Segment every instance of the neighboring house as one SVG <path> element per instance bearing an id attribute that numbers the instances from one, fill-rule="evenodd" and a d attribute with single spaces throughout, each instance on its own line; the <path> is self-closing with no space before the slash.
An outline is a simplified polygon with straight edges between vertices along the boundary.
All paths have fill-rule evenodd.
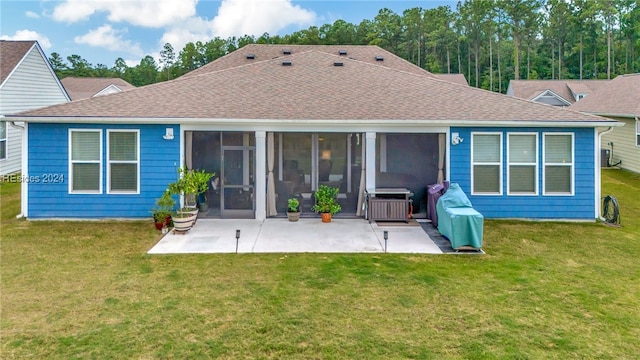
<path id="1" fill-rule="evenodd" d="M 603 135 L 602 142 L 603 149 L 608 149 L 611 157 L 608 164 L 617 164 L 622 168 L 640 173 L 640 73 L 618 76 L 597 90 L 588 97 L 581 101 L 572 105 L 569 109 L 604 116 L 624 123 L 624 126 L 615 128 Z"/>
<path id="2" fill-rule="evenodd" d="M 288 197 L 300 197 L 303 213 L 309 214 L 313 192 L 323 183 L 340 188 L 341 216 L 362 216 L 364 189 L 399 187 L 411 189 L 415 216 L 425 216 L 426 186 L 445 180 L 459 183 L 478 211 L 488 218 L 519 218 L 592 220 L 599 216 L 600 191 L 599 154 L 601 132 L 620 123 L 614 120 L 544 105 L 446 81 L 378 47 L 374 46 L 320 46 L 248 45 L 179 78 L 123 92 L 22 113 L 14 119 L 27 122 L 29 155 L 28 175 L 51 174 L 57 177 L 29 182 L 22 213 L 31 218 L 125 218 L 148 217 L 156 199 L 176 177 L 179 166 L 217 172 L 207 196 L 209 217 L 262 219 L 284 214 Z"/>
<path id="3" fill-rule="evenodd" d="M 72 101 L 94 97 L 134 89 L 134 86 L 122 79 L 118 78 L 104 78 L 82 77 L 65 77 L 61 81 Z"/>
<path id="4" fill-rule="evenodd" d="M 24 111 L 61 103 L 68 102 L 69 98 L 49 63 L 39 44 L 35 41 L 14 41 L 0 40 L 0 176 L 21 171 L 22 137 L 23 123 L 12 124 L 1 117 Z"/>
<path id="5" fill-rule="evenodd" d="M 593 92 L 606 84 L 609 80 L 511 80 L 507 90 L 507 95 L 555 106 L 568 106 L 586 97 Z"/>

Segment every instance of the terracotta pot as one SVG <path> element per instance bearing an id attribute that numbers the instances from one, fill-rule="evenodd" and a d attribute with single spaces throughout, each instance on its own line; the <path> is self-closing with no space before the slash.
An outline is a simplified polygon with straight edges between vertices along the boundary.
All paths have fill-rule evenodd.
<path id="1" fill-rule="evenodd" d="M 332 214 L 330 213 L 321 213 L 322 222 L 327 223 L 331 222 L 332 218 Z"/>
<path id="2" fill-rule="evenodd" d="M 165 226 L 169 227 L 171 223 L 171 216 L 167 216 L 164 221 L 157 221 L 154 223 L 157 230 L 163 230 L 161 229 Z"/>

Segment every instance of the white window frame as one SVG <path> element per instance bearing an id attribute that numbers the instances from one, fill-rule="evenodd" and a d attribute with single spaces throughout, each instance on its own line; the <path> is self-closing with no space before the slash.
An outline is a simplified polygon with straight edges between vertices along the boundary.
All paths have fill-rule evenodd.
<path id="1" fill-rule="evenodd" d="M 0 126 L 4 126 L 4 138 L 0 138 L 0 144 L 4 143 L 0 146 L 4 146 L 4 157 L 0 157 L 0 161 L 5 161 L 8 157 L 8 140 L 7 142 L 8 134 L 8 130 L 7 121 L 0 121 Z"/>
<path id="2" fill-rule="evenodd" d="M 508 132 L 507 135 L 507 144 L 506 148 L 507 154 L 507 162 L 506 166 L 507 170 L 507 195 L 512 196 L 537 196 L 539 193 L 538 185 L 539 181 L 538 172 L 539 174 L 539 138 L 537 132 Z M 529 163 L 511 162 L 510 155 L 510 143 L 511 135 L 520 135 L 531 136 L 535 137 L 535 163 Z M 531 166 L 534 165 L 534 191 L 529 193 L 520 192 L 512 193 L 511 191 L 510 174 L 511 166 Z"/>
<path id="3" fill-rule="evenodd" d="M 503 146 L 503 132 L 471 132 L 471 145 L 470 150 L 471 154 L 470 158 L 471 168 L 471 176 L 470 180 L 471 184 L 471 194 L 481 196 L 501 196 L 503 193 L 503 155 L 504 151 Z M 474 145 L 474 139 L 475 135 L 497 135 L 499 138 L 500 149 L 499 160 L 498 162 L 480 162 L 476 163 L 474 159 L 474 151 L 473 153 Z M 499 168 L 499 183 L 498 185 L 499 191 L 496 193 L 475 192 L 474 175 L 474 169 L 476 165 L 497 165 Z"/>
<path id="4" fill-rule="evenodd" d="M 636 146 L 639 147 L 640 147 L 640 119 L 636 119 L 635 123 L 636 125 Z"/>
<path id="5" fill-rule="evenodd" d="M 542 155 L 542 178 L 543 196 L 575 196 L 575 134 L 570 132 L 543 132 Z M 571 163 L 566 164 L 564 163 L 546 163 L 546 142 L 547 136 L 570 136 L 571 140 L 572 147 L 571 152 Z M 569 193 L 550 193 L 546 191 L 546 169 L 548 165 L 551 166 L 570 166 L 571 168 L 570 174 L 571 178 L 570 186 L 571 188 Z"/>
<path id="6" fill-rule="evenodd" d="M 140 194 L 140 133 L 139 129 L 108 129 L 107 132 L 107 180 L 107 194 L 116 194 L 135 195 Z M 116 161 L 110 159 L 110 133 L 136 133 L 136 161 Z M 137 190 L 133 191 L 111 190 L 111 164 L 136 164 L 136 176 L 137 180 L 136 189 Z"/>
<path id="7" fill-rule="evenodd" d="M 71 194 L 102 194 L 103 190 L 102 186 L 103 182 L 103 133 L 102 129 L 81 129 L 76 128 L 68 130 L 68 161 L 69 185 L 68 192 Z M 93 132 L 99 134 L 99 160 L 85 161 L 87 160 L 78 160 L 74 161 L 72 158 L 72 134 L 75 132 Z M 76 163 L 95 164 L 95 163 L 99 164 L 99 190 L 73 190 L 73 164 Z"/>

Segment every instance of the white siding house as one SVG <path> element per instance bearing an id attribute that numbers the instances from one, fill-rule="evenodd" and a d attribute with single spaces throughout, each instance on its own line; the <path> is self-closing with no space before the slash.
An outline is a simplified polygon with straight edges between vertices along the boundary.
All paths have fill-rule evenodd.
<path id="1" fill-rule="evenodd" d="M 69 97 L 52 68 L 39 44 L 35 41 L 11 41 L 1 40 L 0 48 L 0 119 L 7 115 L 52 105 L 69 102 Z M 15 123 L 13 126 L 10 122 L 0 121 L 0 176 L 21 171 L 22 145 L 22 131 L 23 123 Z"/>
<path id="2" fill-rule="evenodd" d="M 615 166 L 638 173 L 640 172 L 640 73 L 618 76 L 586 98 L 572 105 L 570 109 L 610 118 L 625 124 L 621 127 L 613 128 L 602 136 L 602 148 L 610 151 L 610 160 L 608 165 Z"/>

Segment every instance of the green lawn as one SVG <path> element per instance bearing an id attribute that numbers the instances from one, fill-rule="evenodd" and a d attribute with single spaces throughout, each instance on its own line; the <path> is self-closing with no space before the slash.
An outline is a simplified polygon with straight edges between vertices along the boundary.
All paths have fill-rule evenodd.
<path id="1" fill-rule="evenodd" d="M 633 359 L 640 351 L 640 176 L 622 171 L 603 171 L 604 194 L 614 194 L 621 204 L 622 228 L 593 223 L 549 223 L 506 221 L 485 221 L 484 246 L 487 255 L 295 254 L 248 254 L 152 256 L 144 254 L 161 237 L 150 222 L 60 222 L 16 220 L 19 209 L 19 187 L 14 184 L 1 184 L 1 358 L 218 358 L 391 359 L 397 358 L 532 359 Z"/>

